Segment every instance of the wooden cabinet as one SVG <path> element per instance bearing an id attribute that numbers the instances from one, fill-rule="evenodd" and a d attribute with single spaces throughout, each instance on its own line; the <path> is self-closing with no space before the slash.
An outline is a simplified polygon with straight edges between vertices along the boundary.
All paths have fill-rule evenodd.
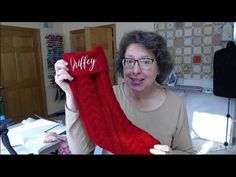
<path id="1" fill-rule="evenodd" d="M 98 45 L 101 45 L 103 48 L 105 53 L 108 60 L 109 68 L 109 76 L 113 85 L 117 83 L 117 77 L 114 68 L 115 59 L 114 58 L 114 52 L 115 48 L 113 36 L 114 32 L 113 28 L 109 27 L 86 27 L 83 29 L 72 31 L 70 32 L 71 48 L 71 52 L 78 52 L 87 51 L 92 49 Z"/>

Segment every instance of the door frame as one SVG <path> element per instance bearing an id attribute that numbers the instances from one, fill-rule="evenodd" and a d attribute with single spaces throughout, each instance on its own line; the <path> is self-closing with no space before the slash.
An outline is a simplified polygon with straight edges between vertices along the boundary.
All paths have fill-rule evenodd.
<path id="1" fill-rule="evenodd" d="M 95 27 L 100 27 L 111 28 L 112 30 L 112 38 L 113 42 L 112 40 L 113 47 L 112 45 L 113 51 L 113 62 L 114 78 L 114 84 L 116 85 L 118 82 L 118 75 L 116 71 L 116 57 L 117 59 L 116 55 L 117 51 L 116 38 L 116 24 L 109 24 L 107 25 L 97 26 Z"/>

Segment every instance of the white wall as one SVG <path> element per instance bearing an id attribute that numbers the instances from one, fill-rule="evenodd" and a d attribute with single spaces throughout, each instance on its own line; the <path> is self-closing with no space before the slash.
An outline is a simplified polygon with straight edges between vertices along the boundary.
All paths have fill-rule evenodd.
<path id="1" fill-rule="evenodd" d="M 121 39 L 124 34 L 124 33 L 128 32 L 132 30 L 139 30 L 154 31 L 154 23 L 152 22 L 118 22 L 120 23 L 116 23 L 116 32 L 117 32 L 116 36 L 117 44 L 117 48 L 119 45 L 119 43 Z"/>

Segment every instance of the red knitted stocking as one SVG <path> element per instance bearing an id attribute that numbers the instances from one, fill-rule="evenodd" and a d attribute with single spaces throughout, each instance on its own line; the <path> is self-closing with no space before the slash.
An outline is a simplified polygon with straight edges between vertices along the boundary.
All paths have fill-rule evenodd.
<path id="1" fill-rule="evenodd" d="M 83 125 L 87 132 L 88 136 L 92 139 L 94 143 L 107 150 L 115 154 L 150 154 L 149 149 L 153 147 L 156 144 L 160 144 L 160 142 L 143 130 L 134 125 L 131 121 L 129 121 L 120 106 L 114 94 L 108 73 L 108 67 L 107 60 L 102 47 L 98 46 L 90 51 L 75 53 L 65 53 L 62 58 L 69 63 L 69 72 L 75 79 L 69 83 L 78 108 Z"/>

